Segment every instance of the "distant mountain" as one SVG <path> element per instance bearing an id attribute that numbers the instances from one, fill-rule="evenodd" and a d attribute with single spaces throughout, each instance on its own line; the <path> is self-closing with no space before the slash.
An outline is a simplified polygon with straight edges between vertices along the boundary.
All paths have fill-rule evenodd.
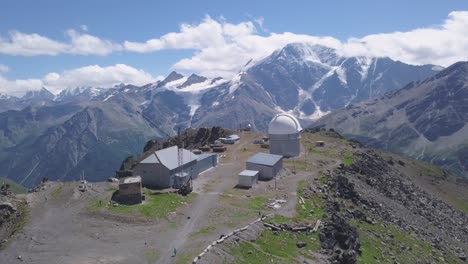
<path id="1" fill-rule="evenodd" d="M 400 153 L 446 167 L 454 172 L 468 176 L 468 62 L 458 62 L 440 72 L 434 76 L 423 81 L 413 82 L 401 89 L 390 93 L 380 98 L 349 106 L 324 117 L 316 122 L 314 127 L 322 127 L 333 128 L 347 136 L 356 138 L 368 145 Z"/>
<path id="2" fill-rule="evenodd" d="M 9 110 L 20 110 L 26 107 L 31 106 L 35 106 L 44 105 L 49 103 L 53 100 L 55 96 L 51 92 L 45 88 L 41 88 L 43 89 L 32 91 L 28 91 L 24 96 L 20 97 L 11 96 L 6 94 L 0 94 L 0 113 Z"/>
<path id="3" fill-rule="evenodd" d="M 45 89 L 28 93 L 22 98 L 2 96 L 0 100 L 0 174 L 16 180 L 29 187 L 38 183 L 43 176 L 52 179 L 76 179 L 83 171 L 90 180 L 101 180 L 111 176 L 121 160 L 142 150 L 144 144 L 148 139 L 174 135 L 178 128 L 220 126 L 227 128 L 235 128 L 249 124 L 256 130 L 266 130 L 270 120 L 277 112 L 288 111 L 296 115 L 306 124 L 326 113 L 353 103 L 394 90 L 409 82 L 428 77 L 439 70 L 432 65 L 414 66 L 384 58 L 343 57 L 334 49 L 306 44 L 290 44 L 259 61 L 250 60 L 239 73 L 231 79 L 215 78 L 211 79 L 193 74 L 187 77 L 174 71 L 163 80 L 141 86 L 123 84 L 108 88 L 86 87 L 67 88 L 55 96 Z"/>
<path id="4" fill-rule="evenodd" d="M 254 128 L 264 130 L 272 114 L 279 111 L 291 112 L 307 123 L 320 117 L 329 112 L 359 101 L 378 96 L 399 88 L 412 81 L 426 78 L 438 72 L 441 68 L 431 65 L 415 66 L 406 64 L 386 58 L 358 57 L 346 57 L 339 55 L 336 50 L 321 46 L 298 43 L 288 45 L 256 63 L 249 62 L 244 70 L 226 85 L 206 94 L 201 98 L 204 102 L 194 117 L 194 123 L 198 125 L 209 124 L 221 124 L 232 127 L 246 121 L 251 122 Z M 232 120 L 226 125 L 227 120 Z"/>

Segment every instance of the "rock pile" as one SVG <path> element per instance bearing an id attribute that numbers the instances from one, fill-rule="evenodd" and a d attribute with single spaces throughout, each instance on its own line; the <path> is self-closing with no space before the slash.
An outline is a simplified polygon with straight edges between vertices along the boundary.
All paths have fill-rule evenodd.
<path id="1" fill-rule="evenodd" d="M 362 210 L 347 210 L 342 214 L 347 217 L 358 219 L 368 223 L 374 223 L 363 211 L 381 219 L 385 222 L 399 226 L 403 231 L 416 233 L 422 239 L 443 252 L 449 250 L 456 254 L 463 255 L 463 250 L 457 250 L 456 245 L 460 243 L 468 244 L 468 216 L 464 213 L 453 208 L 443 201 L 433 196 L 416 185 L 405 175 L 400 172 L 395 166 L 404 166 L 404 162 L 389 162 L 373 150 L 365 149 L 355 154 L 355 162 L 350 166 L 340 166 L 329 175 L 328 190 L 330 204 L 333 205 L 332 200 L 337 197 L 350 200 Z M 335 209 L 340 206 L 335 204 Z"/>

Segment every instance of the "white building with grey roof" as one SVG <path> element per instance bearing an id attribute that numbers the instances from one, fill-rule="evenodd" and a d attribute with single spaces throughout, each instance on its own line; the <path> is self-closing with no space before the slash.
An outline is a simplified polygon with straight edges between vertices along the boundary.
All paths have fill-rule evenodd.
<path id="1" fill-rule="evenodd" d="M 300 155 L 300 133 L 302 129 L 300 124 L 298 120 L 293 116 L 289 114 L 285 113 L 280 113 L 275 116 L 271 121 L 268 129 L 269 141 L 270 153 L 272 154 L 281 155 L 285 157 L 294 157 Z"/>
<path id="2" fill-rule="evenodd" d="M 196 155 L 190 151 L 182 148 L 182 164 L 179 168 L 178 151 L 178 146 L 173 146 L 168 148 L 163 149 L 153 152 L 137 164 L 133 169 L 133 175 L 137 175 L 141 176 L 143 186 L 150 188 L 162 189 L 167 188 L 178 188 L 188 180 L 197 178 L 198 174 L 212 167 L 217 166 L 218 159 L 216 154 Z"/>
<path id="3" fill-rule="evenodd" d="M 249 158 L 246 162 L 246 170 L 259 171 L 258 178 L 260 180 L 269 180 L 274 178 L 281 170 L 283 166 L 283 156 L 259 152 L 253 156 Z"/>

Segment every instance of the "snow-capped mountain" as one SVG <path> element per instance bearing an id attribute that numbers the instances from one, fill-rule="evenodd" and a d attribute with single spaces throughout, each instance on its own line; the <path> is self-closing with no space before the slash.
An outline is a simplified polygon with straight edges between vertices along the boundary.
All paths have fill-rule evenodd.
<path id="1" fill-rule="evenodd" d="M 146 140 L 174 133 L 180 127 L 222 126 L 228 128 L 235 128 L 250 123 L 253 129 L 265 131 L 273 115 L 280 111 L 287 111 L 295 114 L 305 123 L 336 109 L 400 88 L 408 82 L 426 78 L 439 70 L 432 65 L 412 66 L 386 58 L 346 57 L 340 55 L 334 49 L 306 44 L 290 44 L 260 60 L 250 60 L 238 74 L 229 79 L 204 77 L 193 74 L 188 77 L 173 71 L 163 80 L 141 86 L 124 84 L 109 88 L 81 87 L 66 89 L 55 97 L 45 89 L 17 99 L 28 104 L 1 104 L 17 111 L 3 111 L 0 106 L 0 157 L 8 157 L 0 160 L 0 174 L 10 177 L 29 186 L 33 186 L 45 175 L 51 179 L 76 179 L 84 169 L 98 181 L 109 177 L 125 157 L 139 151 Z M 14 102 L 10 99 L 2 101 Z"/>
<path id="2" fill-rule="evenodd" d="M 77 99 L 77 97 L 83 97 L 80 99 L 87 99 L 89 100 L 103 93 L 106 89 L 102 88 L 90 87 L 76 87 L 74 88 L 68 88 L 63 90 L 56 96 L 55 101 L 62 101 L 72 99 Z"/>
<path id="3" fill-rule="evenodd" d="M 321 46 L 298 43 L 288 45 L 282 49 L 276 51 L 271 55 L 249 68 L 247 72 L 255 82 L 262 86 L 272 97 L 275 104 L 282 110 L 291 112 L 303 119 L 315 119 L 331 111 L 368 98 L 378 96 L 390 91 L 401 87 L 411 81 L 425 78 L 437 72 L 433 65 L 417 66 L 409 65 L 386 58 L 356 57 L 345 57 L 338 54 L 336 50 Z"/>

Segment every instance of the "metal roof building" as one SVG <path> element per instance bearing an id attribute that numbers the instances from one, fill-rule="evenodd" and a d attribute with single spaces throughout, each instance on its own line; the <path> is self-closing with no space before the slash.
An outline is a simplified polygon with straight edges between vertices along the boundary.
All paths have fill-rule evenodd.
<path id="1" fill-rule="evenodd" d="M 218 155 L 213 153 L 205 153 L 196 156 L 197 160 L 197 166 L 196 164 L 198 174 L 199 174 L 213 167 L 216 167 L 218 164 Z"/>
<path id="2" fill-rule="evenodd" d="M 250 158 L 246 161 L 246 169 L 249 170 L 259 171 L 259 180 L 269 180 L 276 177 L 277 173 L 281 170 L 283 165 L 282 163 L 283 157 L 280 155 L 269 154 L 260 152 L 256 154 Z"/>
<path id="3" fill-rule="evenodd" d="M 208 154 L 194 155 L 191 151 L 184 149 L 182 150 L 183 156 L 183 164 L 179 169 L 178 154 L 178 146 L 174 146 L 153 152 L 133 168 L 133 174 L 141 176 L 143 185 L 147 187 L 160 189 L 169 188 L 178 188 L 190 179 L 196 179 L 199 174 L 200 173 L 218 164 L 218 159 L 216 154 Z M 184 173 L 178 173 L 181 169 Z"/>
<path id="4" fill-rule="evenodd" d="M 276 115 L 271 121 L 269 125 L 268 131 L 269 137 L 270 153 L 273 154 L 281 155 L 285 157 L 294 157 L 300 155 L 300 132 L 302 129 L 298 120 L 293 116 L 289 114 L 285 113 L 281 113 Z"/>
<path id="5" fill-rule="evenodd" d="M 178 163 L 178 146 L 173 146 L 171 147 L 159 150 L 152 153 L 135 166 L 132 174 L 141 176 L 143 185 L 152 188 L 169 188 L 173 187 L 178 188 L 178 185 L 185 180 L 190 178 L 194 179 L 198 175 L 196 166 L 197 160 L 196 155 L 189 151 L 184 149 L 182 150 L 183 156 L 183 163 L 180 169 L 188 174 L 181 177 L 184 179 L 174 179 L 179 168 Z"/>

